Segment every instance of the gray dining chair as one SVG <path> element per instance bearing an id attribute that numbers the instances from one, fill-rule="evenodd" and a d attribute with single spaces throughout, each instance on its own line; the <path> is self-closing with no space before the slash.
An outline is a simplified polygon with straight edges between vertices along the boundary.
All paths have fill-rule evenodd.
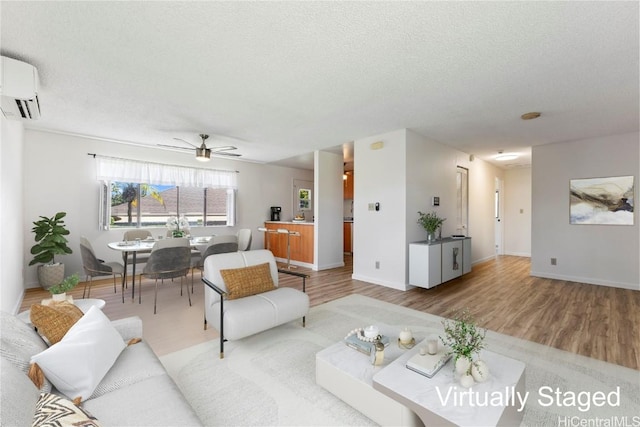
<path id="1" fill-rule="evenodd" d="M 207 257 L 211 255 L 216 254 L 232 252 L 238 252 L 238 242 L 227 242 L 217 243 L 213 243 L 209 243 L 206 248 L 202 251 L 200 260 L 195 264 L 193 265 L 192 272 L 192 289 L 193 287 L 193 270 L 198 269 L 204 272 L 204 262 Z"/>
<path id="2" fill-rule="evenodd" d="M 136 239 L 145 240 L 153 237 L 151 232 L 149 230 L 141 229 L 132 229 L 124 232 L 123 237 L 123 241 L 135 241 Z M 141 252 L 137 252 L 135 258 L 137 264 L 141 264 L 146 263 L 149 257 L 149 253 Z M 123 253 L 123 262 L 129 265 L 133 265 L 133 253 Z"/>
<path id="3" fill-rule="evenodd" d="M 92 282 L 93 277 L 107 276 L 112 275 L 114 283 L 114 293 L 117 293 L 116 282 L 116 275 L 120 275 L 122 279 L 124 272 L 124 267 L 121 263 L 115 262 L 106 262 L 96 257 L 95 253 L 90 242 L 85 236 L 80 236 L 80 242 L 81 256 L 83 265 L 83 269 L 87 278 L 85 282 L 83 293 L 83 298 L 85 298 L 85 294 L 87 291 L 87 284 L 88 286 L 88 291 L 87 298 L 90 297 Z M 124 301 L 124 288 L 123 290 L 123 303 Z"/>
<path id="4" fill-rule="evenodd" d="M 163 284 L 165 279 L 171 279 L 180 278 L 180 294 L 183 295 L 183 280 L 187 275 L 191 267 L 191 250 L 189 240 L 185 238 L 177 238 L 173 239 L 164 239 L 156 242 L 149 256 L 149 258 L 143 270 L 142 276 L 150 278 L 155 280 L 154 313 L 157 314 L 157 303 L 158 281 L 159 279 Z M 189 304 L 191 307 L 191 295 L 187 289 Z"/>

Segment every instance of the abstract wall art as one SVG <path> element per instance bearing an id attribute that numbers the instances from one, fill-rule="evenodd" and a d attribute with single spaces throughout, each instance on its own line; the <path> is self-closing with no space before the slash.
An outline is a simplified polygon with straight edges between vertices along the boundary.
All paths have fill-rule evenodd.
<path id="1" fill-rule="evenodd" d="M 634 182 L 634 176 L 620 176 L 616 177 L 578 179 L 570 179 L 570 224 L 596 224 L 619 225 L 634 225 L 634 207 L 635 203 Z"/>

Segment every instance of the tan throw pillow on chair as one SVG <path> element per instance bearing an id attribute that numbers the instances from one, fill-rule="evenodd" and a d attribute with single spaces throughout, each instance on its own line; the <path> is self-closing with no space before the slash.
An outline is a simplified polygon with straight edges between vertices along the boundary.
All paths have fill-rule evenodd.
<path id="1" fill-rule="evenodd" d="M 31 306 L 30 316 L 31 322 L 42 336 L 46 337 L 50 344 L 52 345 L 60 341 L 71 327 L 83 316 L 83 312 L 76 306 L 67 302 L 61 302 L 59 303 L 53 303 L 46 305 L 35 304 Z"/>
<path id="2" fill-rule="evenodd" d="M 228 294 L 227 299 L 236 299 L 276 289 L 271 274 L 269 262 L 252 266 L 234 269 L 229 269 L 219 270 L 224 281 Z"/>

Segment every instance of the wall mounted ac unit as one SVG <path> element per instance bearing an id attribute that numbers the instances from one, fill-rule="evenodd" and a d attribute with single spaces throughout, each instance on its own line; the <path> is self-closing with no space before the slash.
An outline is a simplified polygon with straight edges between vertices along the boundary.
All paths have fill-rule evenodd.
<path id="1" fill-rule="evenodd" d="M 0 75 L 1 111 L 7 119 L 20 119 L 33 120 L 40 118 L 40 108 L 38 96 L 38 85 L 39 85 L 37 69 L 33 66 L 24 62 L 2 56 L 1 58 Z"/>

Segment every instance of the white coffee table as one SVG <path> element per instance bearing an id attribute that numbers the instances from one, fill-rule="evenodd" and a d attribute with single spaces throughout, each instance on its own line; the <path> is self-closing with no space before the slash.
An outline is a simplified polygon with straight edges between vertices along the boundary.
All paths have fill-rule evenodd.
<path id="1" fill-rule="evenodd" d="M 455 378 L 451 361 L 446 365 L 432 378 L 428 378 L 406 368 L 406 361 L 419 351 L 421 343 L 392 362 L 373 376 L 373 388 L 411 409 L 417 414 L 425 425 L 491 426 L 500 425 L 511 426 L 520 425 L 525 410 L 519 410 L 517 398 L 513 407 L 508 396 L 514 396 L 514 392 L 524 397 L 525 389 L 525 363 L 490 351 L 483 351 L 480 356 L 488 365 L 491 374 L 485 382 L 475 384 L 472 388 L 473 392 L 482 396 L 486 394 L 493 398 L 498 394 L 502 394 L 503 399 L 508 404 L 502 405 L 473 406 L 468 404 L 468 397 L 464 397 L 455 402 L 454 397 L 461 397 L 461 393 L 470 391 L 461 386 Z"/>
<path id="2" fill-rule="evenodd" d="M 84 299 L 74 299 L 73 304 L 77 306 L 85 314 L 92 306 L 96 306 L 97 308 L 102 309 L 106 304 L 105 300 L 101 299 L 88 298 Z M 31 326 L 30 315 L 30 310 L 26 310 L 18 314 L 17 317 L 21 320 Z"/>
<path id="3" fill-rule="evenodd" d="M 372 385 L 372 380 L 376 374 L 383 370 L 407 351 L 399 348 L 397 342 L 399 329 L 387 325 L 377 324 L 382 334 L 389 337 L 390 343 L 384 350 L 384 363 L 380 366 L 375 366 L 371 364 L 369 356 L 349 347 L 341 341 L 321 351 L 316 354 L 316 383 L 378 424 L 392 426 L 422 426 L 422 423 L 415 413 L 394 399 L 374 389 Z"/>

